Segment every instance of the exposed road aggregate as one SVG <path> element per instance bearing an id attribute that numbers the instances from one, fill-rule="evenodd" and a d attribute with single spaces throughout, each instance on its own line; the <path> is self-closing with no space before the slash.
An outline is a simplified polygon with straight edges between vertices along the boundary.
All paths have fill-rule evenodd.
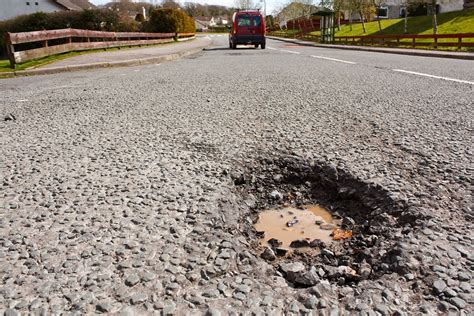
<path id="1" fill-rule="evenodd" d="M 268 41 L 268 49 L 227 49 L 226 38 L 214 38 L 214 46 L 197 55 L 165 64 L 0 80 L 0 172 L 0 311 L 9 315 L 51 313 L 192 314 L 221 315 L 247 313 L 398 315 L 423 314 L 472 314 L 474 303 L 472 207 L 472 132 L 474 85 L 394 72 L 393 68 L 409 70 L 470 81 L 474 62 L 286 46 L 282 42 Z M 292 194 L 302 201 L 333 203 L 354 227 L 355 238 L 334 248 L 321 246 L 319 256 L 294 255 L 284 258 L 275 256 L 274 249 L 259 247 L 252 224 L 261 208 L 293 203 Z M 311 54 L 351 61 L 355 64 L 312 58 Z M 326 192 L 331 187 L 331 199 L 320 198 L 316 192 Z M 286 53 L 282 50 L 297 51 L 301 54 Z"/>

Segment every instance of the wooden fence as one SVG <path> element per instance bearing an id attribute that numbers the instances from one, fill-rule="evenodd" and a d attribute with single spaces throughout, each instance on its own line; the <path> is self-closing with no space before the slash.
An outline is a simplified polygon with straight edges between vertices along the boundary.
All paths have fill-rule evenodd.
<path id="1" fill-rule="evenodd" d="M 457 34 L 441 34 L 433 35 L 429 34 L 423 35 L 409 35 L 405 34 L 401 35 L 379 35 L 357 36 L 335 36 L 335 44 L 354 45 L 358 45 L 398 47 L 410 47 L 414 48 L 418 47 L 433 48 L 437 48 L 441 47 L 462 49 L 463 48 L 474 47 L 474 33 L 461 33 Z M 278 31 L 268 33 L 271 35 L 280 37 L 300 39 L 316 42 L 320 42 L 320 36 L 316 35 L 297 33 L 290 34 Z"/>
<path id="2" fill-rule="evenodd" d="M 335 43 L 350 45 L 373 45 L 395 47 L 410 47 L 414 48 L 419 47 L 426 47 L 433 48 L 444 47 L 461 49 L 468 47 L 474 47 L 474 33 L 460 33 L 458 34 L 441 34 L 405 35 L 407 34 L 399 35 L 380 35 L 358 36 L 339 36 L 335 37 Z M 470 39 L 470 41 L 462 41 L 466 39 Z"/>
<path id="3" fill-rule="evenodd" d="M 16 33 L 6 33 L 5 40 L 5 44 L 12 69 L 16 64 L 52 55 L 75 51 L 79 51 L 110 48 L 116 47 L 137 46 L 187 40 L 195 37 L 195 33 L 150 33 L 128 32 L 107 32 L 73 29 L 61 29 L 57 30 L 52 30 L 28 32 Z"/>

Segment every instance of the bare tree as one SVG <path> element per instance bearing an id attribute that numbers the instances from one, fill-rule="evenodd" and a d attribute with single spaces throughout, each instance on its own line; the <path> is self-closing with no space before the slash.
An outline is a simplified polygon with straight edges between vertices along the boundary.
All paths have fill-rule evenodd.
<path id="1" fill-rule="evenodd" d="M 341 29 L 341 14 L 343 9 L 344 11 L 345 7 L 345 0 L 333 0 L 332 4 L 332 8 L 333 10 L 337 16 L 337 23 L 338 31 L 342 30 Z"/>
<path id="2" fill-rule="evenodd" d="M 436 5 L 437 0 L 431 0 L 431 12 L 432 18 L 433 34 L 436 35 L 437 33 L 437 26 Z"/>
<path id="3" fill-rule="evenodd" d="M 379 13 L 380 15 L 381 3 L 385 0 L 372 0 L 372 4 L 376 10 L 378 24 L 379 30 L 380 31 L 382 30 L 380 18 Z"/>
<path id="4" fill-rule="evenodd" d="M 368 32 L 366 30 L 365 21 L 370 13 L 373 7 L 372 2 L 369 0 L 353 0 L 355 8 L 359 14 L 363 29 L 363 33 L 364 33 Z"/>
<path id="5" fill-rule="evenodd" d="M 408 0 L 405 0 L 404 5 L 404 33 L 407 34 L 408 30 L 408 21 L 407 17 L 408 13 Z"/>
<path id="6" fill-rule="evenodd" d="M 245 10 L 254 9 L 257 7 L 253 0 L 234 0 L 234 4 L 236 8 Z"/>
<path id="7" fill-rule="evenodd" d="M 347 11 L 348 14 L 350 31 L 354 30 L 353 29 L 353 18 L 354 12 L 358 12 L 356 1 L 354 0 L 333 0 L 334 2 L 333 6 L 335 8 L 340 5 L 335 3 L 341 2 L 340 6 L 343 11 Z"/>
<path id="8" fill-rule="evenodd" d="M 176 9 L 180 8 L 180 4 L 177 1 L 173 0 L 163 0 L 161 5 L 163 8 L 170 9 Z"/>

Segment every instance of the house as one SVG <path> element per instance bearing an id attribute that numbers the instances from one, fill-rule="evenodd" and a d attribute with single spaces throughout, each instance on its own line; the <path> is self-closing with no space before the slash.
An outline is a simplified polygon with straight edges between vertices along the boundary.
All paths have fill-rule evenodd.
<path id="1" fill-rule="evenodd" d="M 407 0 L 383 0 L 380 4 L 378 12 L 378 17 L 381 19 L 392 19 L 399 18 L 404 16 Z M 471 0 L 436 0 L 438 13 L 444 13 L 454 11 L 460 11 L 467 7 L 465 3 L 473 2 Z M 355 11 L 352 15 L 353 20 L 361 19 Z M 345 10 L 344 15 L 346 20 L 350 19 L 349 18 L 349 12 Z M 377 18 L 377 12 L 373 17 Z M 420 2 L 418 3 L 422 4 L 425 2 Z"/>
<path id="2" fill-rule="evenodd" d="M 294 20 L 301 18 L 307 18 L 311 16 L 311 14 L 318 11 L 320 7 L 309 4 L 305 4 L 297 2 L 292 2 L 281 10 L 277 15 L 276 18 L 279 22 L 281 28 L 287 28 L 287 22 Z"/>
<path id="3" fill-rule="evenodd" d="M 206 31 L 211 27 L 213 27 L 217 25 L 217 24 L 214 19 L 214 17 L 206 17 L 201 16 L 197 17 L 194 17 L 196 29 L 198 31 Z"/>
<path id="4" fill-rule="evenodd" d="M 31 14 L 37 12 L 42 12 L 73 11 L 82 11 L 82 10 L 95 8 L 96 7 L 87 0 L 1 0 L 0 20 L 7 20 L 20 15 Z"/>
<path id="5" fill-rule="evenodd" d="M 217 20 L 217 25 L 225 26 L 226 25 L 230 22 L 229 21 L 227 17 L 221 16 L 222 17 L 218 17 Z"/>
<path id="6" fill-rule="evenodd" d="M 147 19 L 147 13 L 152 7 L 151 3 L 143 2 L 121 2 L 113 1 L 115 2 L 110 2 L 106 4 L 98 7 L 110 10 L 115 11 L 123 17 L 127 17 L 133 20 L 135 20 L 138 14 L 142 15 L 145 20 Z"/>

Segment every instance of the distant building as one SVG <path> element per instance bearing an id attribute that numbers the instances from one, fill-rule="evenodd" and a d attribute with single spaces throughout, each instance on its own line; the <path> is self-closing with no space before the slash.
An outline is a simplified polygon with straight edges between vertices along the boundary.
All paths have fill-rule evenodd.
<path id="1" fill-rule="evenodd" d="M 225 17 L 221 16 L 223 17 L 218 17 L 217 20 L 217 25 L 219 25 L 224 26 L 228 24 L 229 22 L 227 17 Z"/>
<path id="2" fill-rule="evenodd" d="M 199 17 L 194 17 L 195 24 L 197 32 L 198 31 L 206 31 L 211 27 L 213 27 L 217 25 L 216 21 L 215 21 L 214 17 L 205 17 L 201 16 Z"/>
<path id="3" fill-rule="evenodd" d="M 45 13 L 61 11 L 82 11 L 82 10 L 95 8 L 95 6 L 86 0 L 0 0 L 1 4 L 0 16 L 0 20 L 7 20 L 21 15 L 30 14 L 38 12 L 47 12 Z"/>
<path id="4" fill-rule="evenodd" d="M 406 9 L 406 0 L 385 0 L 380 4 L 380 8 L 378 11 L 378 17 L 381 19 L 393 19 L 403 17 Z M 455 11 L 460 11 L 464 9 L 469 7 L 469 3 L 473 3 L 473 0 L 437 0 L 437 13 L 443 13 Z M 353 13 L 352 18 L 355 20 L 360 19 L 358 13 Z M 349 18 L 349 13 L 347 10 L 344 14 L 346 20 L 350 19 Z M 374 16 L 376 18 L 377 16 L 377 12 Z M 424 2 L 418 2 L 421 4 Z"/>
<path id="5" fill-rule="evenodd" d="M 288 28 L 288 22 L 301 18 L 306 18 L 310 17 L 313 13 L 318 11 L 320 7 L 312 5 L 296 2 L 292 2 L 281 10 L 276 16 L 276 20 L 278 21 L 281 28 Z"/>

